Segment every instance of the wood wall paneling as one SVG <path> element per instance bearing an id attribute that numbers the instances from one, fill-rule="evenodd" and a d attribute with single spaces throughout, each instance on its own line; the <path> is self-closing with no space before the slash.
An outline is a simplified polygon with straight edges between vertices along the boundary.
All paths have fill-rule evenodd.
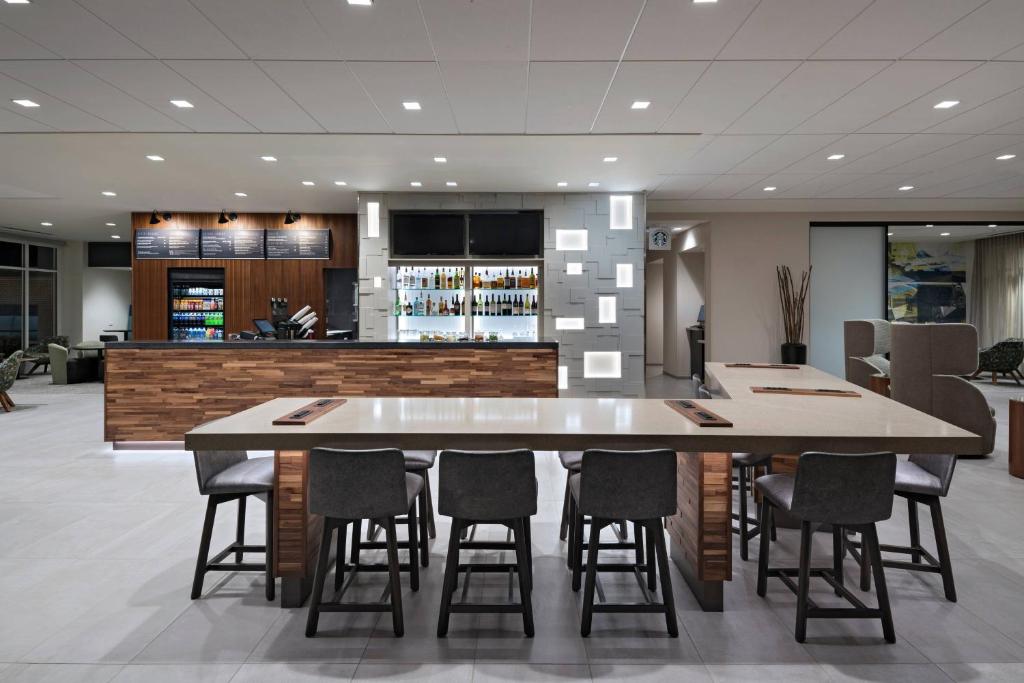
<path id="1" fill-rule="evenodd" d="M 239 214 L 238 220 L 222 225 L 217 223 L 218 213 L 173 213 L 170 220 L 151 227 L 148 213 L 132 213 L 132 231 L 146 228 L 222 230 L 241 229 L 331 229 L 331 259 L 322 260 L 135 259 L 133 250 L 132 270 L 133 336 L 136 340 L 168 340 L 168 269 L 223 268 L 225 276 L 225 334 L 237 333 L 245 329 L 253 329 L 252 319 L 270 318 L 270 297 L 287 297 L 292 312 L 308 304 L 316 310 L 320 319 L 316 327 L 317 338 L 325 337 L 326 313 L 323 270 L 331 268 L 356 268 L 358 259 L 358 238 L 355 214 L 303 214 L 301 220 L 291 225 L 284 225 L 284 214 Z"/>

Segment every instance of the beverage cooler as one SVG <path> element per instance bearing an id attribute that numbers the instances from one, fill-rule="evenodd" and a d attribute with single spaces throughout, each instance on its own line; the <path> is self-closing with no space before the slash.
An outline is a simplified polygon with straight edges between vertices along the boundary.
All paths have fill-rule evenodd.
<path id="1" fill-rule="evenodd" d="M 176 341 L 221 341 L 225 338 L 224 331 L 224 269 L 207 269 L 174 269 L 169 271 L 169 339 Z"/>
<path id="2" fill-rule="evenodd" d="M 540 287 L 540 264 L 510 264 L 472 265 L 439 263 L 427 265 L 395 266 L 390 268 L 389 278 L 393 295 L 392 338 L 402 341 L 536 341 L 539 335 Z"/>

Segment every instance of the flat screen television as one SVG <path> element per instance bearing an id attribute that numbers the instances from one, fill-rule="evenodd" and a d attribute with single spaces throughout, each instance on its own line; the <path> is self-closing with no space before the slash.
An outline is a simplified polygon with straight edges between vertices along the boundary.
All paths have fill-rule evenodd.
<path id="1" fill-rule="evenodd" d="M 517 211 L 515 212 L 491 212 L 473 213 L 469 215 L 469 253 L 474 256 L 501 257 L 513 256 L 526 257 L 536 257 L 542 255 L 543 211 Z"/>
<path id="2" fill-rule="evenodd" d="M 402 257 L 437 256 L 450 256 L 461 257 L 465 255 L 465 215 L 456 213 L 426 213 L 422 212 L 408 213 L 395 212 L 390 215 L 391 246 L 392 255 Z"/>

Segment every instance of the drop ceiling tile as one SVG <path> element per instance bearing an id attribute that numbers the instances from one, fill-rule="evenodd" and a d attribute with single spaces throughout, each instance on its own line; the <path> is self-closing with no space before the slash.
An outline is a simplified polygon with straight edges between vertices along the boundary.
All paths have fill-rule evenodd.
<path id="1" fill-rule="evenodd" d="M 776 140 L 778 136 L 772 135 L 724 135 L 711 138 L 707 145 L 688 157 L 675 163 L 671 169 L 672 174 L 698 174 L 702 173 L 723 174 Z"/>
<path id="2" fill-rule="evenodd" d="M 5 108 L 0 108 L 0 132 L 8 133 L 25 132 L 53 132 L 54 128 L 36 120 L 24 116 L 17 112 L 11 111 Z M 3 106 L 17 107 L 18 105 L 9 104 Z"/>
<path id="3" fill-rule="evenodd" d="M 1003 60 L 1024 61 L 1024 42 L 1016 47 L 1003 53 L 998 56 L 998 59 Z"/>
<path id="4" fill-rule="evenodd" d="M 759 179 L 755 184 L 748 186 L 741 191 L 732 195 L 738 199 L 778 199 L 782 193 L 792 190 L 817 177 L 815 174 L 776 173 Z M 771 192 L 765 192 L 763 188 L 769 186 L 778 188 Z"/>
<path id="5" fill-rule="evenodd" d="M 814 153 L 818 153 L 823 157 L 831 152 L 831 145 L 843 136 L 837 135 L 784 135 L 732 168 L 729 173 L 778 173 L 795 163 Z"/>
<path id="6" fill-rule="evenodd" d="M 253 62 L 236 61 L 177 60 L 165 62 L 173 69 L 262 132 L 324 132 L 322 127 L 305 112 Z"/>
<path id="7" fill-rule="evenodd" d="M 682 98 L 692 87 L 707 67 L 709 62 L 689 61 L 685 62 L 622 62 L 616 73 L 592 132 L 599 133 L 653 133 L 658 131 Z M 645 110 L 632 110 L 631 103 L 638 100 L 651 101 L 650 107 Z"/>
<path id="8" fill-rule="evenodd" d="M 1024 142 L 1024 136 L 1016 135 L 978 135 L 896 166 L 888 170 L 894 173 L 906 173 L 921 174 L 954 166 L 962 171 L 964 165 L 977 157 L 988 157 L 993 165 L 1000 163 L 993 158 Z"/>
<path id="9" fill-rule="evenodd" d="M 419 0 L 438 61 L 525 61 L 529 59 L 530 32 L 530 0 Z"/>
<path id="10" fill-rule="evenodd" d="M 883 172 L 896 166 L 955 144 L 971 136 L 963 135 L 915 134 L 898 139 L 873 150 L 867 150 L 858 157 L 841 160 L 839 168 L 842 173 L 874 173 Z M 861 135 L 850 136 L 850 146 L 856 146 Z"/>
<path id="11" fill-rule="evenodd" d="M 906 194 L 898 192 L 897 188 L 908 183 L 913 177 L 908 174 L 870 174 L 833 188 L 822 191 L 816 196 L 824 198 L 852 198 L 864 196 L 871 193 L 878 193 L 891 190 L 898 195 Z"/>
<path id="12" fill-rule="evenodd" d="M 804 59 L 811 55 L 870 4 L 872 0 L 763 0 L 730 40 L 718 56 L 719 59 Z"/>
<path id="13" fill-rule="evenodd" d="M 306 4 L 336 47 L 346 59 L 357 61 L 429 61 L 435 58 L 418 4 L 407 0 L 376 0 L 371 7 L 351 6 L 338 0 L 305 0 Z"/>
<path id="14" fill-rule="evenodd" d="M 767 61 L 761 62 L 739 61 L 735 62 L 713 62 L 667 120 L 659 132 L 668 133 L 720 133 L 745 112 L 801 64 L 796 61 Z"/>
<path id="15" fill-rule="evenodd" d="M 648 0 L 625 55 L 626 60 L 668 60 L 713 59 L 750 14 L 759 0 L 734 0 L 724 3 L 702 5 L 678 0 Z"/>
<path id="16" fill-rule="evenodd" d="M 815 59 L 894 59 L 899 58 L 950 26 L 959 19 L 983 4 L 987 0 L 885 0 L 874 3 L 850 22 L 818 50 L 814 54 Z"/>
<path id="17" fill-rule="evenodd" d="M 351 68 L 391 127 L 397 133 L 421 134 L 426 133 L 457 133 L 455 121 L 440 78 L 437 64 L 433 62 L 351 62 Z M 418 101 L 423 109 L 417 111 L 406 111 L 401 104 L 406 101 Z"/>
<path id="18" fill-rule="evenodd" d="M 995 129 L 989 132 L 995 134 L 1024 134 L 1024 117 Z"/>
<path id="19" fill-rule="evenodd" d="M 886 67 L 890 63 L 879 61 L 830 61 L 826 62 L 805 62 L 751 108 L 741 117 L 727 128 L 727 133 L 784 133 L 793 129 L 810 117 L 837 100 Z"/>
<path id="20" fill-rule="evenodd" d="M 643 0 L 533 0 L 530 38 L 530 59 L 537 61 L 601 61 L 618 60 L 622 54 L 643 4 Z"/>
<path id="21" fill-rule="evenodd" d="M 810 155 L 788 167 L 786 171 L 792 173 L 823 173 L 845 171 L 845 167 L 854 161 L 867 155 L 896 143 L 906 136 L 893 134 L 853 134 L 842 137 L 831 144 L 828 149 Z M 828 160 L 827 156 L 833 153 L 840 153 L 846 155 L 843 160 Z"/>
<path id="22" fill-rule="evenodd" d="M 729 174 L 719 176 L 689 196 L 693 199 L 725 199 L 742 196 L 749 188 L 758 187 L 757 192 L 761 195 L 769 195 L 759 188 L 769 184 L 764 174 Z M 764 196 L 758 196 L 759 200 Z"/>
<path id="23" fill-rule="evenodd" d="M 527 74 L 530 66 L 525 62 L 472 62 L 445 62 L 441 64 L 446 90 L 459 132 L 469 134 L 498 133 L 525 133 L 526 120 Z"/>
<path id="24" fill-rule="evenodd" d="M 81 109 L 122 129 L 135 132 L 155 131 L 164 132 L 180 132 L 189 130 L 155 109 L 101 80 L 71 62 L 51 60 L 34 60 L 30 61 L 8 61 L 0 63 L 0 71 L 24 83 L 30 83 L 39 90 Z"/>
<path id="25" fill-rule="evenodd" d="M 914 100 L 936 89 L 940 92 L 954 92 L 949 88 L 939 87 L 978 66 L 980 62 L 908 61 L 894 63 L 868 80 L 797 127 L 794 132 L 814 133 L 845 132 L 858 131 L 869 124 Z M 927 127 L 927 118 L 909 131 L 891 130 L 887 129 L 874 132 L 917 132 Z M 928 95 L 928 109 L 932 111 L 931 105 L 943 98 L 936 93 Z"/>
<path id="26" fill-rule="evenodd" d="M 587 133 L 591 128 L 616 66 L 614 62 L 535 62 L 530 65 L 527 117 L 527 133 Z"/>
<path id="27" fill-rule="evenodd" d="M 798 184 L 783 186 L 775 193 L 776 198 L 814 198 L 828 192 L 870 176 L 868 174 L 835 172 L 811 177 L 810 179 Z"/>
<path id="28" fill-rule="evenodd" d="M 685 199 L 704 186 L 718 178 L 718 174 L 685 174 L 683 175 L 670 175 L 661 177 L 661 181 L 650 195 L 659 199 Z"/>
<path id="29" fill-rule="evenodd" d="M 338 45 L 328 37 L 304 2 L 283 2 L 279 0 L 190 0 L 200 12 L 249 57 L 256 59 L 298 59 L 323 60 L 340 59 L 342 55 Z"/>
<path id="30" fill-rule="evenodd" d="M 4 25 L 49 50 L 65 58 L 102 59 L 151 57 L 149 53 L 128 37 L 120 33 L 87 10 L 73 0 L 48 0 L 44 2 L 33 2 L 26 6 L 8 7 L 3 14 L 2 21 Z"/>
<path id="31" fill-rule="evenodd" d="M 907 55 L 914 59 L 990 59 L 1021 44 L 1021 28 L 1024 24 L 1024 3 L 1019 0 L 991 0 Z"/>
<path id="32" fill-rule="evenodd" d="M 121 130 L 116 126 L 82 110 L 14 79 L 0 73 L 0 107 L 35 122 L 62 132 L 115 132 Z M 29 109 L 12 103 L 12 99 L 31 99 L 42 106 Z"/>
<path id="33" fill-rule="evenodd" d="M 1024 176 L 1017 176 L 1015 177 L 1005 178 L 993 181 L 980 186 L 967 189 L 956 192 L 951 192 L 946 196 L 971 198 L 976 197 L 1019 197 L 1024 196 Z"/>
<path id="34" fill-rule="evenodd" d="M 915 132 L 932 128 L 939 124 L 1020 88 L 1024 87 L 1024 63 L 1006 62 L 990 62 L 984 63 L 911 103 L 885 116 L 864 128 L 862 132 Z M 959 100 L 961 104 L 950 109 L 934 109 L 934 104 L 944 100 Z M 972 62 L 958 62 L 963 65 Z"/>
<path id="35" fill-rule="evenodd" d="M 1024 109 L 1024 88 L 985 103 L 929 128 L 927 132 L 944 133 L 983 133 L 999 129 L 1002 133 L 1004 127 L 1020 119 Z"/>
<path id="36" fill-rule="evenodd" d="M 236 46 L 188 0 L 78 0 L 81 4 L 119 32 L 140 42 L 148 52 L 160 59 L 244 59 L 246 55 Z"/>
<path id="37" fill-rule="evenodd" d="M 157 60 L 84 60 L 75 63 L 99 78 L 166 115 L 189 129 L 200 132 L 256 132 L 256 128 L 251 125 L 169 67 Z M 185 99 L 194 105 L 194 109 L 180 109 L 170 104 L 170 99 Z"/>
<path id="38" fill-rule="evenodd" d="M 58 55 L 12 30 L 0 24 L 0 60 L 11 59 L 48 59 L 57 58 Z"/>
<path id="39" fill-rule="evenodd" d="M 336 61 L 324 62 L 302 61 L 260 61 L 259 67 L 306 112 L 328 131 L 335 133 L 381 133 L 392 131 L 351 72 L 347 63 Z"/>

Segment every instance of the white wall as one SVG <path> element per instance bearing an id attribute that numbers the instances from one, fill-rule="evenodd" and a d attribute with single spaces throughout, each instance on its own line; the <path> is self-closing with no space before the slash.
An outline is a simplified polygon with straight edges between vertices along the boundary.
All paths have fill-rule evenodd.
<path id="1" fill-rule="evenodd" d="M 870 227 L 816 226 L 810 228 L 810 261 L 813 268 L 811 276 L 810 297 L 808 361 L 810 365 L 840 377 L 845 376 L 843 322 L 850 319 L 885 318 L 885 286 L 886 256 L 885 227 Z"/>
<path id="2" fill-rule="evenodd" d="M 85 243 L 81 241 L 68 241 L 60 248 L 58 256 L 59 300 L 58 334 L 68 336 L 70 345 L 76 344 L 84 339 L 83 334 L 83 280 L 85 268 Z"/>
<path id="3" fill-rule="evenodd" d="M 104 329 L 126 329 L 128 318 L 128 312 L 131 301 L 131 271 L 127 269 L 103 268 L 84 268 L 82 284 L 82 338 L 88 340 L 97 340 Z"/>
<path id="4" fill-rule="evenodd" d="M 665 257 L 665 311 L 664 372 L 675 377 L 690 377 L 690 351 L 686 328 L 696 323 L 700 307 L 705 301 L 705 255 L 701 253 L 673 253 Z"/>
<path id="5" fill-rule="evenodd" d="M 663 312 L 664 292 L 664 273 L 663 260 L 659 259 L 646 262 L 645 299 L 646 303 L 645 330 L 646 365 L 659 365 L 663 363 L 665 317 Z"/>

